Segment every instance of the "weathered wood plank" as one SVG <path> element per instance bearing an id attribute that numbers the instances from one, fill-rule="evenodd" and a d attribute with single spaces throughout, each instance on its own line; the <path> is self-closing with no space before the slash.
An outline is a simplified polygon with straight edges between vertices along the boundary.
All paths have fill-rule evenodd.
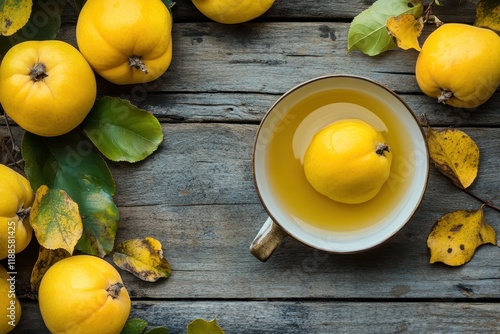
<path id="1" fill-rule="evenodd" d="M 353 302 L 331 301 L 250 301 L 246 302 L 236 301 L 133 301 L 131 316 L 144 319 L 152 326 L 165 326 L 174 334 L 185 333 L 187 325 L 196 318 L 211 320 L 216 317 L 218 323 L 226 333 L 263 334 L 298 333 L 320 334 L 343 333 L 493 333 L 498 333 L 500 329 L 498 318 L 498 304 L 488 303 L 416 302 L 401 303 L 397 302 Z M 30 333 L 47 334 L 35 302 L 25 302 L 21 322 L 15 333 Z"/>
<path id="2" fill-rule="evenodd" d="M 183 122 L 214 122 L 247 123 L 258 124 L 264 115 L 280 96 L 280 94 L 238 93 L 225 92 L 221 93 L 158 93 L 142 91 L 136 94 L 112 94 L 129 100 L 140 108 L 150 111 L 162 122 L 178 123 Z M 406 94 L 399 95 L 410 106 L 417 117 L 425 116 L 430 126 L 475 127 L 481 126 L 486 127 L 500 126 L 500 120 L 498 116 L 500 108 L 500 92 L 496 92 L 490 100 L 476 110 L 467 110 L 439 104 L 434 99 L 424 95 Z M 4 118 L 0 117 L 0 125 L 5 125 Z"/>
<path id="3" fill-rule="evenodd" d="M 233 93 L 157 94 L 145 93 L 144 95 L 130 96 L 132 102 L 142 108 L 150 111 L 163 122 L 219 122 L 258 123 L 280 95 L 276 94 Z M 500 93 L 497 93 L 486 103 L 476 110 L 469 110 L 456 108 L 446 105 L 438 104 L 436 100 L 425 95 L 405 94 L 400 96 L 412 109 L 416 116 L 421 117 L 424 113 L 430 126 L 451 126 L 455 127 L 486 126 L 500 126 L 500 120 L 498 116 L 500 108 Z"/>
<path id="4" fill-rule="evenodd" d="M 255 22 L 270 21 L 283 21 L 304 20 L 317 21 L 321 20 L 328 21 L 350 21 L 357 15 L 370 6 L 375 0 L 359 0 L 351 1 L 347 0 L 333 1 L 316 1 L 312 3 L 297 0 L 283 1 L 277 0 L 269 10 L 260 17 L 254 20 Z M 473 14 L 478 0 L 468 0 L 464 1 L 452 0 L 439 1 L 446 6 L 442 7 L 434 6 L 433 12 L 444 22 L 457 22 L 472 23 L 474 18 Z M 191 22 L 209 22 L 211 21 L 198 11 L 191 1 L 177 1 L 172 9 L 174 23 Z M 73 6 L 66 6 L 62 20 L 64 24 L 75 24 L 77 19 L 76 11 Z"/>
<path id="5" fill-rule="evenodd" d="M 489 102 L 473 111 L 436 104 L 435 100 L 422 94 L 416 82 L 414 71 L 417 52 L 412 51 L 394 50 L 376 57 L 369 57 L 359 52 L 346 53 L 348 23 L 314 23 L 294 22 L 290 23 L 268 23 L 227 26 L 214 23 L 176 23 L 173 35 L 174 51 L 172 65 L 162 77 L 153 82 L 140 85 L 118 86 L 99 80 L 100 93 L 120 96 L 134 101 L 166 121 L 207 121 L 256 122 L 281 94 L 304 81 L 323 75 L 348 73 L 367 77 L 377 81 L 402 94 L 417 114 L 426 113 L 431 124 L 463 126 L 498 125 L 497 110 L 500 106 L 500 93 L 496 94 Z M 65 26 L 59 37 L 76 45 L 73 26 Z"/>
<path id="6" fill-rule="evenodd" d="M 480 203 L 453 185 L 448 179 L 432 168 L 427 192 L 421 206 L 407 226 L 383 246 L 365 253 L 350 255 L 335 255 L 316 251 L 291 239 L 285 241 L 267 263 L 261 263 L 249 254 L 248 247 L 267 216 L 256 195 L 251 177 L 251 146 L 257 125 L 188 123 L 184 124 L 164 124 L 165 141 L 158 152 L 141 163 L 133 164 L 110 164 L 117 186 L 116 202 L 119 207 L 121 220 L 117 241 L 153 235 L 163 243 L 167 257 L 171 262 L 174 273 L 172 277 L 156 284 L 145 284 L 126 272 L 123 277 L 132 294 L 136 298 L 364 298 L 500 298 L 500 273 L 498 259 L 500 248 L 492 246 L 482 246 L 469 264 L 459 268 L 450 268 L 440 265 L 430 265 L 426 242 L 428 232 L 438 217 L 453 210 L 479 208 Z M 480 173 L 470 191 L 499 206 L 498 188 L 500 180 L 497 176 L 499 165 L 497 144 L 500 128 L 470 128 L 466 131 L 476 140 L 482 152 Z M 25 291 L 33 259 L 25 259 L 20 254 L 20 271 L 25 272 L 21 289 Z M 498 212 L 485 208 L 486 218 L 496 230 L 500 230 Z"/>
<path id="7" fill-rule="evenodd" d="M 140 94 L 144 92 L 248 92 L 280 94 L 299 83 L 323 75 L 345 73 L 366 76 L 385 84 L 399 92 L 420 92 L 414 77 L 414 66 L 418 53 L 414 51 L 393 50 L 376 57 L 370 57 L 358 52 L 347 53 L 347 36 L 348 24 L 339 22 L 322 22 L 316 23 L 295 22 L 291 23 L 269 23 L 233 25 L 222 25 L 214 23 L 179 23 L 174 26 L 173 35 L 173 55 L 172 64 L 164 75 L 155 82 L 127 87 L 101 84 L 101 91 L 109 90 L 121 94 Z M 76 45 L 74 26 L 64 26 L 61 30 L 59 38 Z"/>
<path id="8" fill-rule="evenodd" d="M 277 0 L 269 10 L 255 21 L 281 21 L 300 20 L 346 20 L 350 20 L 367 8 L 374 2 L 374 0 L 359 0 L 351 1 L 347 0 L 333 1 L 325 1 L 307 2 L 295 0 L 287 1 L 281 1 Z M 472 1 L 445 0 L 441 2 L 446 6 L 442 7 L 435 6 L 433 11 L 443 22 L 461 22 L 472 23 L 475 8 L 476 0 Z M 209 21 L 194 6 L 191 1 L 178 1 L 173 8 L 173 17 L 176 22 L 194 22 Z"/>

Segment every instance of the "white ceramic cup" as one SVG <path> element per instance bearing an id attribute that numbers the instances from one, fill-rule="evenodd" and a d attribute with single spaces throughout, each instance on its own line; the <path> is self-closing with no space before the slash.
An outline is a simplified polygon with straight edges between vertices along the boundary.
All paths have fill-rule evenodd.
<path id="1" fill-rule="evenodd" d="M 353 253 L 367 250 L 381 244 L 400 230 L 410 219 L 419 205 L 426 189 L 429 169 L 429 161 L 424 132 L 412 110 L 400 97 L 384 85 L 363 77 L 348 75 L 330 75 L 313 79 L 294 87 L 278 99 L 262 119 L 255 138 L 252 159 L 254 184 L 259 197 L 269 217 L 265 222 L 250 246 L 251 253 L 262 261 L 266 261 L 285 237 L 290 236 L 314 248 L 335 253 Z M 400 157 L 413 165 L 412 171 L 403 176 L 408 179 L 403 194 L 383 217 L 369 225 L 374 227 L 342 233 L 311 227 L 296 221 L 293 216 L 281 203 L 272 184 L 268 167 L 268 147 L 272 137 L 280 132 L 279 126 L 284 126 L 282 120 L 286 117 L 289 109 L 308 96 L 333 89 L 350 90 L 362 92 L 383 103 L 397 126 L 404 130 L 404 140 L 410 143 L 404 157 Z M 346 118 L 345 114 L 337 118 Z M 305 147 L 309 143 L 302 143 Z"/>

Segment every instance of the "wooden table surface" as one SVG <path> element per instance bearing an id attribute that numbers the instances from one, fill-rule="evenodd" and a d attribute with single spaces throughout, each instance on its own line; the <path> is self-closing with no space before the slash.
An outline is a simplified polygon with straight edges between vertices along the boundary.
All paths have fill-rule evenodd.
<path id="1" fill-rule="evenodd" d="M 481 151 L 480 174 L 469 190 L 476 195 L 500 207 L 499 187 L 500 92 L 477 110 L 467 111 L 441 105 L 421 93 L 415 79 L 414 67 L 418 52 L 395 50 L 371 58 L 357 51 L 347 54 L 347 34 L 351 19 L 374 2 L 362 0 L 277 1 L 265 15 L 249 23 L 224 26 L 204 18 L 188 0 L 179 0 L 173 8 L 173 61 L 167 72 L 157 81 L 144 85 L 114 86 L 99 80 L 99 94 L 126 97 L 141 108 L 151 111 L 161 122 L 165 138 L 159 149 L 142 163 L 109 163 L 117 185 L 115 200 L 121 216 L 117 241 L 152 236 L 161 241 L 173 272 L 170 278 L 151 283 L 141 281 L 128 272 L 120 271 L 132 298 L 131 317 L 144 318 L 151 326 L 167 326 L 172 333 L 185 333 L 186 325 L 195 318 L 216 319 L 227 333 L 500 333 L 500 248 L 492 245 L 481 246 L 469 264 L 459 267 L 430 264 L 426 240 L 431 227 L 442 214 L 461 209 L 479 209 L 481 202 L 456 187 L 432 165 L 424 199 L 411 221 L 395 236 L 378 248 L 354 255 L 330 254 L 310 248 L 291 238 L 285 240 L 266 263 L 249 254 L 249 245 L 268 216 L 257 197 L 252 178 L 251 154 L 254 137 L 260 121 L 267 110 L 280 95 L 301 82 L 323 75 L 345 73 L 365 76 L 388 86 L 400 94 L 417 115 L 426 114 L 430 126 L 460 128 L 475 140 Z M 19 255 L 19 292 L 23 308 L 22 320 L 15 333 L 47 333 L 35 301 L 28 292 L 29 278 L 38 247 L 33 243 L 28 250 Z M 435 8 L 435 13 L 445 22 L 473 23 L 476 1 L 467 1 L 459 6 L 450 0 L 447 7 Z M 75 45 L 76 12 L 70 10 L 64 17 L 59 37 Z M 487 222 L 500 232 L 499 212 L 485 206 Z M 20 141 L 22 131 L 14 125 L 14 132 Z M 426 26 L 421 41 L 434 28 Z M 3 123 L 0 130 L 4 136 L 7 130 Z"/>

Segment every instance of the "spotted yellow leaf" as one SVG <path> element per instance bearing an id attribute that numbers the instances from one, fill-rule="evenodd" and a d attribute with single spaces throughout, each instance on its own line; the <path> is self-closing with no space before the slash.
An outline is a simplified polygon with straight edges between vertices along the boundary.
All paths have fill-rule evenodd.
<path id="1" fill-rule="evenodd" d="M 37 239 L 40 245 L 48 249 L 56 249 L 61 248 L 72 254 L 75 247 L 83 232 L 83 225 L 78 206 L 69 196 L 64 190 L 49 189 L 47 186 L 43 185 L 38 188 L 35 196 L 35 200 L 32 207 L 30 215 L 30 223 L 33 228 Z"/>
<path id="2" fill-rule="evenodd" d="M 426 140 L 428 145 L 430 158 L 441 172 L 447 176 L 459 187 L 464 189 L 470 186 L 477 176 L 479 166 L 480 152 L 478 147 L 472 138 L 462 131 L 455 129 L 447 129 L 439 131 L 429 128 L 426 136 Z"/>
<path id="3" fill-rule="evenodd" d="M 477 26 L 489 28 L 500 32 L 500 5 L 499 1 L 495 0 L 480 0 L 476 6 L 476 15 L 474 25 Z"/>
<path id="4" fill-rule="evenodd" d="M 67 251 L 61 248 L 53 250 L 50 250 L 43 247 L 40 247 L 38 258 L 32 270 L 30 281 L 32 289 L 36 292 L 38 290 L 40 283 L 46 271 L 54 264 L 60 260 L 67 257 L 72 256 Z"/>
<path id="5" fill-rule="evenodd" d="M 168 262 L 164 257 L 161 243 L 157 240 L 151 237 L 147 237 L 144 239 L 133 239 L 125 241 L 116 246 L 113 255 L 113 260 L 116 265 L 122 269 L 130 272 L 137 277 L 145 281 L 153 282 L 162 277 L 167 278 L 171 275 L 171 268 Z"/>
<path id="6" fill-rule="evenodd" d="M 489 225 L 485 221 L 482 208 L 478 210 L 460 210 L 449 213 L 439 218 L 428 236 L 427 245 L 430 251 L 430 263 L 441 262 L 451 266 L 460 266 L 470 261 L 478 247 L 484 244 L 496 244 L 496 234 L 494 229 Z"/>
<path id="7" fill-rule="evenodd" d="M 398 47 L 402 49 L 407 50 L 412 48 L 421 51 L 421 48 L 418 39 L 422 31 L 424 25 L 423 21 L 423 17 L 416 18 L 410 14 L 403 14 L 396 17 L 392 17 L 388 19 L 386 25 L 388 30 L 391 35 L 395 37 Z"/>
<path id="8" fill-rule="evenodd" d="M 24 26 L 28 21 L 31 15 L 31 13 L 33 2 L 32 0 L 0 0 L 0 20 L 1 28 L 0 35 L 9 36 L 13 34 Z"/>

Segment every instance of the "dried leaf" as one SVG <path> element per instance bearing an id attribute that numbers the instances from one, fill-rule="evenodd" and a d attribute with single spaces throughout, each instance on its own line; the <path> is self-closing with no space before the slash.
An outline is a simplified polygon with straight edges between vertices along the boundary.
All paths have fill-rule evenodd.
<path id="1" fill-rule="evenodd" d="M 493 228 L 485 222 L 482 208 L 478 210 L 462 210 L 449 213 L 441 217 L 433 227 L 428 237 L 427 244 L 431 254 L 430 263 L 441 262 L 451 266 L 460 266 L 470 261 L 478 247 L 486 243 L 496 244 L 496 234 Z"/>
<path id="2" fill-rule="evenodd" d="M 72 255 L 65 250 L 60 248 L 54 250 L 50 250 L 43 247 L 40 247 L 38 258 L 33 268 L 30 281 L 32 289 L 36 291 L 38 290 L 40 283 L 44 275 L 49 268 L 58 261 L 70 256 Z"/>
<path id="3" fill-rule="evenodd" d="M 463 132 L 456 129 L 449 129 L 438 131 L 429 128 L 426 136 L 426 140 L 428 145 L 430 157 L 439 170 L 445 175 L 449 177 L 457 186 L 464 189 L 470 186 L 473 182 L 477 175 L 479 165 L 480 151 L 473 139 Z"/>
<path id="4" fill-rule="evenodd" d="M 421 33 L 424 26 L 423 17 L 417 19 L 411 14 L 405 14 L 390 18 L 387 21 L 387 28 L 390 34 L 395 37 L 398 46 L 402 49 L 407 50 L 411 48 L 421 51 L 421 48 L 418 39 Z"/>
<path id="5" fill-rule="evenodd" d="M 224 334 L 224 331 L 218 325 L 215 318 L 213 320 L 209 321 L 202 319 L 196 319 L 191 322 L 187 327 L 187 334 Z"/>
<path id="6" fill-rule="evenodd" d="M 157 240 L 151 237 L 147 237 L 144 239 L 133 239 L 120 243 L 116 248 L 113 254 L 113 260 L 116 265 L 122 269 L 130 272 L 139 278 L 145 281 L 153 282 L 162 277 L 168 278 L 171 274 L 171 268 L 167 260 L 164 258 L 161 243 Z"/>
<path id="7" fill-rule="evenodd" d="M 480 0 L 476 6 L 476 16 L 474 24 L 476 26 L 485 27 L 490 28 L 494 30 L 500 31 L 500 2 L 497 0 Z"/>
<path id="8" fill-rule="evenodd" d="M 30 223 L 34 230 L 37 239 L 40 245 L 48 249 L 56 249 L 61 248 L 72 254 L 75 247 L 83 232 L 83 225 L 78 206 L 68 195 L 64 190 L 58 190 L 50 189 L 46 186 L 42 184 L 37 190 L 30 214 Z"/>

